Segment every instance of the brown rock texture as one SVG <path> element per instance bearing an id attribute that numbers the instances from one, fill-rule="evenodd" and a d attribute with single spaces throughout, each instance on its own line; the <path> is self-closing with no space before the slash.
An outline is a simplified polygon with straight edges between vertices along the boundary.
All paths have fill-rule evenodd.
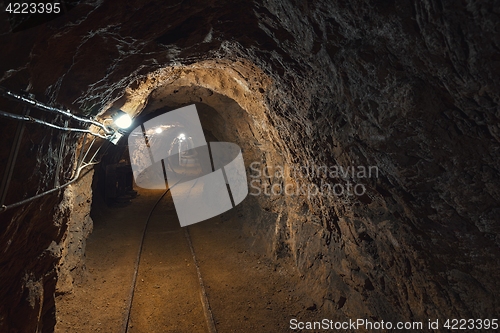
<path id="1" fill-rule="evenodd" d="M 294 177 L 292 170 L 303 165 L 350 166 L 378 166 L 378 177 L 334 179 L 339 183 L 364 183 L 367 193 L 344 200 L 334 196 L 281 195 L 259 196 L 246 216 L 249 233 L 266 242 L 276 257 L 290 256 L 310 287 L 311 299 L 335 318 L 371 318 L 379 320 L 421 320 L 437 318 L 492 318 L 500 311 L 498 282 L 500 177 L 499 6 L 495 1 L 463 2 L 436 0 L 417 1 L 191 1 L 102 1 L 84 1 L 56 19 L 15 33 L 10 32 L 5 12 L 1 12 L 0 42 L 3 47 L 0 64 L 0 85 L 15 91 L 27 90 L 44 102 L 61 105 L 83 114 L 103 114 L 112 104 L 134 114 L 196 101 L 220 111 L 224 98 L 235 104 L 218 113 L 226 124 L 212 133 L 242 145 L 247 165 L 256 159 L 265 166 L 286 165 L 285 177 L 262 178 L 262 182 L 321 186 L 321 177 Z M 53 305 L 59 257 L 68 249 L 63 237 L 71 227 L 70 214 L 62 192 L 1 215 L 0 234 L 0 331 L 17 332 L 51 331 L 54 323 Z M 24 154 L 13 180 L 10 203 L 47 187 L 47 177 L 53 173 L 60 135 L 29 124 L 31 139 L 23 143 Z M 69 138 L 64 152 L 66 167 L 70 169 L 76 149 L 77 136 Z M 1 142 L 9 142 L 16 123 L 1 120 Z M 14 104 L 2 101 L 1 108 L 14 108 Z M 9 150 L 0 150 L 3 161 Z"/>
<path id="2" fill-rule="evenodd" d="M 61 257 L 58 267 L 58 278 L 56 288 L 56 293 L 66 293 L 71 292 L 74 283 L 77 283 L 83 280 L 85 275 L 85 241 L 92 231 L 93 224 L 90 214 L 92 199 L 92 190 L 93 168 L 86 172 L 77 182 L 65 188 L 63 200 L 60 204 L 60 209 L 68 209 L 69 213 L 66 232 L 60 245 L 61 251 Z"/>

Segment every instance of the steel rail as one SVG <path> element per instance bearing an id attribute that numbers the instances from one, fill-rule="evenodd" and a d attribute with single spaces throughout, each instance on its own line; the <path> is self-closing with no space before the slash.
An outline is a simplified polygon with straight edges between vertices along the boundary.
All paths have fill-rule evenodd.
<path id="1" fill-rule="evenodd" d="M 170 190 L 180 183 L 184 179 L 181 179 L 166 190 L 156 202 L 150 211 L 146 220 L 146 222 L 142 232 L 141 240 L 137 254 L 131 286 L 131 288 L 127 303 L 127 311 L 125 315 L 124 324 L 122 330 L 124 333 L 128 333 L 134 295 L 137 283 L 137 279 L 145 238 L 148 228 L 149 223 L 154 211 L 160 202 Z M 188 229 L 184 228 L 186 241 L 187 240 L 196 270 L 201 292 L 201 301 L 209 333 L 217 333 L 217 331 L 215 323 L 202 278 L 200 270 Z"/>
<path id="2" fill-rule="evenodd" d="M 150 211 L 146 220 L 142 233 L 141 240 L 137 254 L 136 259 L 134 266 L 134 272 L 131 285 L 131 288 L 127 303 L 127 311 L 126 316 L 124 322 L 123 329 L 122 327 L 124 333 L 128 333 L 129 329 L 129 325 L 134 295 L 137 282 L 137 277 L 140 264 L 142 251 L 146 233 L 148 228 L 149 223 L 154 211 L 160 202 L 167 193 L 183 179 L 181 179 L 176 183 L 172 186 L 167 188 L 167 189 L 160 197 L 156 202 Z"/>

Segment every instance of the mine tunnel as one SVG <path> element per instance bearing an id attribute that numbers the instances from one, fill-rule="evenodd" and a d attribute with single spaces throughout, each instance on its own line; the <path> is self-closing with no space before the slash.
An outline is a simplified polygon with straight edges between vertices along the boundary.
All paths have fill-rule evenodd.
<path id="1" fill-rule="evenodd" d="M 498 331 L 500 258 L 500 120 L 500 22 L 498 1 L 282 1 L 155 1 L 70 0 L 0 3 L 0 138 L 0 332 L 445 332 L 461 329 L 484 332 Z"/>

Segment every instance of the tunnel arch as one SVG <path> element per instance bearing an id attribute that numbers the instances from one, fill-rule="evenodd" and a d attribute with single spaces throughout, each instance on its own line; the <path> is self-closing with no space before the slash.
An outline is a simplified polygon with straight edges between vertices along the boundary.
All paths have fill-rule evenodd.
<path id="1" fill-rule="evenodd" d="M 235 101 L 255 119 L 262 122 L 266 117 L 269 111 L 265 101 L 265 93 L 272 88 L 272 80 L 256 66 L 245 60 L 236 61 L 222 60 L 207 60 L 188 65 L 170 66 L 157 70 L 131 82 L 115 101 L 113 105 L 121 108 L 133 116 L 143 111 L 151 98 L 153 103 L 160 103 L 161 96 L 173 94 L 178 87 L 187 86 L 198 86 L 228 97 Z M 106 108 L 101 112 L 100 117 L 107 115 Z M 268 129 L 266 124 L 261 124 L 263 128 Z"/>
<path id="2" fill-rule="evenodd" d="M 169 66 L 155 71 L 133 81 L 120 93 L 115 101 L 103 109 L 97 118 L 104 119 L 110 115 L 110 110 L 114 107 L 120 108 L 134 117 L 160 109 L 168 105 L 167 109 L 171 109 L 192 103 L 201 103 L 206 104 L 218 111 L 226 125 L 235 127 L 236 132 L 227 137 L 242 146 L 244 152 L 254 152 L 246 156 L 246 161 L 262 160 L 272 162 L 276 164 L 285 164 L 284 157 L 288 148 L 278 130 L 271 122 L 268 95 L 274 91 L 273 80 L 256 65 L 244 59 L 236 61 L 218 59 L 201 61 L 188 65 Z M 239 124 L 240 120 L 244 120 L 244 125 Z M 243 136 L 246 140 L 237 140 Z"/>
<path id="3" fill-rule="evenodd" d="M 263 166 L 284 165 L 286 182 L 297 184 L 288 167 L 296 162 L 289 159 L 294 155 L 289 154 L 286 139 L 275 124 L 270 108 L 280 96 L 276 91 L 273 78 L 264 72 L 259 66 L 244 58 L 233 59 L 223 58 L 205 60 L 185 65 L 176 65 L 164 67 L 137 78 L 117 94 L 117 98 L 100 112 L 97 118 L 104 119 L 109 116 L 112 107 L 120 108 L 135 117 L 164 108 L 168 110 L 192 103 L 205 104 L 217 111 L 224 122 L 218 124 L 220 132 L 228 134 L 227 139 L 241 146 L 247 170 L 252 161 L 257 161 Z M 306 198 L 293 198 L 282 196 L 278 201 L 262 196 L 257 196 L 250 199 L 258 203 L 260 209 L 273 212 L 275 218 L 286 219 L 282 213 L 289 202 L 307 202 Z M 281 247 L 278 234 L 282 232 L 281 228 L 289 229 L 290 225 L 286 223 L 274 231 L 269 247 L 272 252 Z M 270 181 L 262 177 L 260 182 Z"/>
<path id="4" fill-rule="evenodd" d="M 183 66 L 170 66 L 153 72 L 132 82 L 108 108 L 99 115 L 99 119 L 106 119 L 113 108 L 120 108 L 139 120 L 153 113 L 158 114 L 191 104 L 197 105 L 203 129 L 212 129 L 215 138 L 220 141 L 225 140 L 238 144 L 241 148 L 247 170 L 252 162 L 257 161 L 264 165 L 286 165 L 283 152 L 286 147 L 276 128 L 270 123 L 268 115 L 270 111 L 267 94 L 274 89 L 271 79 L 255 65 L 243 59 L 239 61 L 219 60 L 209 60 Z M 276 219 L 285 219 L 286 215 L 280 213 L 286 209 L 286 202 L 293 199 L 282 197 L 279 204 L 265 196 L 248 196 L 241 208 L 250 217 L 243 227 L 266 247 L 268 252 L 277 255 L 283 255 L 282 241 L 288 241 L 281 238 L 282 229 L 275 229 Z M 106 158 L 105 163 L 115 163 L 123 153 L 123 149 L 110 159 Z M 218 115 L 220 122 L 214 122 L 210 115 Z M 124 137 L 120 142 L 121 147 L 127 143 Z M 268 181 L 263 175 L 260 181 L 264 182 Z M 289 181 L 295 181 L 288 176 Z M 255 211 L 259 212 L 256 216 Z"/>

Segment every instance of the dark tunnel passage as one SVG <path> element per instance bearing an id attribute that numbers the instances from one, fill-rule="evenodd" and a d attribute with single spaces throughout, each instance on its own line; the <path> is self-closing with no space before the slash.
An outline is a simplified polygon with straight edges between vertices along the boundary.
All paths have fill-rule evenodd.
<path id="1" fill-rule="evenodd" d="M 264 221 L 273 217 L 259 212 L 259 205 L 255 198 L 249 198 L 234 210 L 209 219 L 198 226 L 180 228 L 170 191 L 141 189 L 133 180 L 127 136 L 126 134 L 115 144 L 104 143 L 106 150 L 99 164 L 95 165 L 92 183 L 92 208 L 90 212 L 93 230 L 85 245 L 85 269 L 68 274 L 69 282 L 77 281 L 69 296 L 61 290 L 56 300 L 57 318 L 56 331 L 125 331 L 129 332 L 174 331 L 193 332 L 274 329 L 287 330 L 286 313 L 299 313 L 312 305 L 312 301 L 298 286 L 302 283 L 289 262 L 277 266 L 267 254 L 267 249 L 263 239 L 270 230 L 263 229 L 249 233 L 254 217 Z M 233 99 L 200 86 L 170 86 L 166 88 L 161 86 L 152 91 L 143 110 L 135 119 L 132 128 L 176 109 L 195 104 L 205 139 L 210 142 L 228 141 L 238 143 L 245 161 L 251 161 L 261 154 L 257 138 L 252 138 L 250 114 L 241 108 Z M 174 142 L 185 129 L 170 129 L 171 124 L 162 122 L 161 131 L 152 131 L 147 140 L 152 144 L 156 137 L 169 135 L 169 130 L 173 131 Z M 64 260 L 70 265 L 74 259 L 70 253 Z M 168 190 L 174 187 L 177 183 L 168 179 Z M 82 303 L 89 305 L 81 310 Z"/>
<path id="2" fill-rule="evenodd" d="M 8 0 L 0 4 L 0 258 L 0 332 L 220 332 L 377 331 L 448 332 L 463 324 L 470 331 L 497 331 L 499 323 L 500 167 L 499 10 L 496 1 L 462 2 L 438 0 L 406 1 L 149 1 L 79 0 L 42 3 L 30 13 Z M 118 117 L 132 124 L 119 125 Z"/>

